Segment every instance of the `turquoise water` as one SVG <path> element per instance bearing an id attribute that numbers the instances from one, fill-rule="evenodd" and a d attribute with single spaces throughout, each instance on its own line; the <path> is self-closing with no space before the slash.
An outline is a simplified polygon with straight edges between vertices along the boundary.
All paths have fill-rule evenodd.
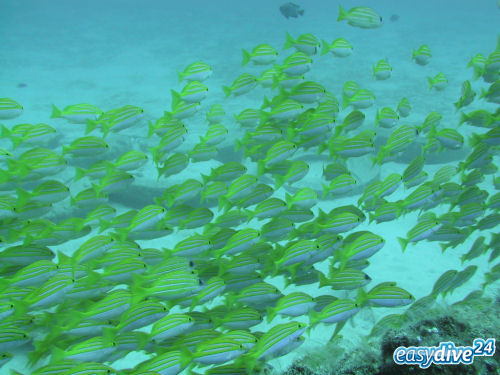
<path id="1" fill-rule="evenodd" d="M 316 53 L 305 79 L 321 84 L 340 104 L 335 127 L 339 127 L 354 107 L 342 108 L 344 83 L 352 80 L 375 95 L 374 105 L 359 110 L 366 116 L 361 128 L 341 131 L 340 136 L 355 137 L 362 131 L 375 131 L 373 151 L 359 157 L 342 157 L 357 185 L 343 193 L 323 196 L 323 185 L 330 183 L 323 175 L 323 168 L 332 161 L 327 150 L 318 155 L 318 147 L 304 148 L 305 138 L 286 139 L 295 142 L 298 150 L 287 159 L 307 162 L 310 171 L 299 181 L 278 187 L 271 172 L 258 176 L 258 182 L 271 187 L 271 197 L 282 199 L 307 186 L 320 194 L 311 210 L 314 216 L 304 222 L 319 223 L 319 212 L 349 205 L 358 206 L 366 217 L 356 228 L 339 234 L 344 238 L 356 231 L 369 231 L 385 239 L 385 246 L 369 258 L 369 265 L 362 270 L 372 279 L 364 291 L 386 281 L 394 282 L 418 300 L 430 294 L 437 279 L 450 268 L 460 271 L 471 265 L 478 267 L 472 278 L 444 298 L 437 297 L 438 303 L 446 305 L 463 299 L 472 291 L 481 290 L 487 273 L 498 263 L 492 259 L 498 226 L 474 229 L 481 218 L 499 211 L 486 205 L 484 213 L 467 226 L 451 225 L 464 233 L 472 229 L 455 247 L 442 252 L 440 244 L 447 241 L 415 241 L 402 253 L 397 237 L 405 238 L 424 213 L 433 212 L 438 218 L 450 211 L 459 212 L 460 204 L 452 209 L 449 201 L 441 197 L 423 210 L 410 210 L 396 219 L 382 223 L 368 222 L 370 210 L 358 201 L 369 184 L 395 173 L 401 174 L 433 136 L 425 129 L 406 147 L 375 165 L 371 161 L 398 126 L 420 127 L 431 111 L 443 116 L 436 129 L 452 128 L 465 138 L 463 147 L 425 152 L 424 170 L 431 182 L 435 172 L 445 166 L 458 167 L 474 149 L 469 140 L 473 133 L 484 134 L 491 129 L 459 124 L 461 114 L 481 110 L 495 114 L 498 128 L 498 104 L 479 97 L 492 84 L 475 78 L 473 69 L 467 66 L 473 56 L 480 53 L 486 57 L 496 49 L 500 22 L 500 10 L 495 1 L 431 1 L 404 3 L 389 1 L 346 2 L 342 7 L 369 6 L 384 18 L 381 28 L 365 29 L 338 22 L 338 2 L 300 2 L 305 15 L 287 19 L 279 12 L 280 2 L 223 2 L 117 1 L 95 2 L 41 1 L 19 2 L 6 0 L 1 3 L 0 96 L 13 99 L 24 106 L 21 116 L 0 121 L 10 131 L 17 125 L 46 123 L 56 130 L 57 136 L 50 140 L 22 140 L 18 148 L 4 130 L 0 147 L 11 154 L 1 161 L 0 193 L 20 211 L 18 187 L 30 192 L 43 180 L 56 180 L 67 186 L 72 197 L 83 190 L 103 183 L 90 176 L 75 180 L 76 167 L 85 170 L 98 160 L 114 162 L 124 152 L 136 149 L 149 157 L 143 167 L 128 172 L 134 177 L 131 185 L 110 193 L 103 202 L 115 210 L 113 216 L 154 204 L 165 206 L 167 213 L 180 203 L 190 205 L 188 212 L 206 206 L 214 215 L 209 224 L 189 229 L 169 224 L 169 234 L 157 238 L 136 241 L 141 249 L 172 249 L 182 240 L 196 233 L 211 237 L 222 212 L 216 200 L 200 204 L 200 191 L 188 202 L 176 202 L 171 208 L 164 200 L 166 190 L 191 178 L 203 182 L 201 175 L 231 160 L 245 165 L 248 174 L 257 176 L 257 161 L 266 158 L 266 151 L 277 139 L 258 147 L 247 142 L 247 154 L 234 146 L 256 127 L 243 127 L 233 118 L 246 108 L 261 109 L 265 97 L 273 100 L 281 91 L 259 85 L 243 95 L 226 98 L 221 86 L 230 86 L 242 72 L 258 76 L 271 65 L 242 65 L 242 48 L 250 51 L 259 44 L 268 43 L 278 51 L 277 64 L 281 64 L 295 49 L 283 49 L 287 32 L 295 38 L 307 32 L 328 43 L 342 36 L 354 47 L 348 58 Z M 52 360 L 44 355 L 31 369 L 26 362 L 47 332 L 59 332 L 47 353 L 66 349 L 83 338 L 66 335 L 71 323 L 58 321 L 63 311 L 88 312 L 91 305 L 104 297 L 109 291 L 85 301 L 64 298 L 42 309 L 31 308 L 26 296 L 41 286 L 35 283 L 27 289 L 14 291 L 10 285 L 16 272 L 22 268 L 1 256 L 11 246 L 48 246 L 56 256 L 51 261 L 61 265 L 60 252 L 72 257 L 83 243 L 99 234 L 104 222 L 89 220 L 90 207 L 78 207 L 67 197 L 48 208 L 1 218 L 0 246 L 2 301 L 23 300 L 24 309 L 16 305 L 16 318 L 27 315 L 40 318 L 21 328 L 10 317 L 0 321 L 3 327 L 16 327 L 31 335 L 19 347 L 2 349 L 13 356 L 0 370 L 2 374 L 14 368 L 25 375 Z M 161 142 L 157 133 L 148 138 L 149 122 L 156 123 L 171 107 L 172 90 L 180 92 L 186 83 L 178 81 L 178 72 L 195 61 L 204 61 L 214 72 L 203 83 L 209 89 L 196 114 L 181 120 L 187 130 L 175 152 L 189 155 L 209 128 L 206 114 L 215 103 L 226 111 L 220 122 L 228 131 L 207 161 L 192 160 L 179 174 L 160 178 L 150 150 Z M 90 103 L 105 111 L 132 104 L 145 110 L 141 118 L 131 127 L 109 133 L 104 139 L 110 148 L 99 157 L 63 156 L 67 163 L 49 177 L 43 173 L 26 178 L 23 153 L 40 146 L 62 156 L 64 146 L 85 135 L 86 125 L 51 117 L 52 105 L 62 108 L 79 103 Z M 258 253 L 244 250 L 261 264 L 257 272 L 263 280 L 277 287 L 283 296 L 299 290 L 312 296 L 331 295 L 356 301 L 359 290 L 333 290 L 328 286 L 319 287 L 316 269 L 327 275 L 333 255 L 309 268 L 299 263 L 313 278 L 302 285 L 295 285 L 284 267 L 273 270 L 283 255 L 279 250 L 294 240 L 318 238 L 323 232 L 309 234 L 304 229 L 285 238 L 260 239 Z M 227 288 L 211 300 L 194 306 L 210 316 L 235 293 L 228 291 L 229 276 L 219 268 L 237 254 L 218 257 L 212 249 L 201 256 L 188 256 L 204 285 L 218 274 Z M 393 313 L 402 314 L 409 306 L 376 308 L 364 305 L 343 327 L 344 346 L 354 351 L 380 318 Z M 265 360 L 280 373 L 301 356 L 324 346 L 336 327 L 318 322 L 297 349 Z M 50 228 L 71 217 L 86 219 L 91 232 L 80 238 L 55 241 L 50 235 L 52 229 L 31 236 L 30 224 L 40 219 Z M 129 349 L 105 364 L 118 371 L 128 369 L 167 350 L 175 350 L 179 344 L 169 344 L 160 349 L 149 346 Z M 403 96 L 409 100 L 412 111 L 393 128 L 375 126 L 376 111 L 384 107 L 395 109 Z M 282 316 L 248 328 L 249 333 L 268 332 L 272 327 L 292 320 L 309 324 L 308 313 L 294 318 Z M 491 196 L 499 192 L 493 181 L 498 171 L 480 170 L 483 179 L 473 184 Z M 481 234 L 489 245 L 483 254 L 462 264 L 461 258 Z M 469 105 L 457 111 L 453 104 L 460 98 L 462 83 L 468 79 L 476 96 Z M 393 67 L 390 79 L 374 80 L 371 67 L 383 58 Z M 429 64 L 422 66 L 411 60 L 412 51 L 426 43 L 433 54 Z M 449 80 L 443 91 L 430 90 L 426 79 L 442 72 Z M 272 217 L 262 220 L 252 219 L 230 227 L 235 230 L 250 228 L 261 230 Z M 108 287 L 136 291 L 141 284 L 139 277 L 124 282 L 107 282 Z M 384 199 L 391 202 L 403 201 L 414 188 L 399 187 Z M 84 273 L 96 272 L 95 283 L 107 269 L 85 262 Z M 188 313 L 175 299 L 162 302 L 174 313 Z M 494 168 L 498 165 L 498 143 L 487 146 Z M 228 204 L 243 213 L 257 209 L 235 200 Z M 301 127 L 294 117 L 288 121 L 271 124 L 277 128 Z M 165 262 L 172 255 L 166 252 L 164 260 L 146 262 L 146 273 L 154 278 L 154 262 Z M 265 316 L 275 300 L 263 305 L 249 304 Z M 495 296 L 499 281 L 484 288 L 485 296 Z M 462 172 L 458 172 L 451 179 L 464 191 Z M 191 370 L 201 374 L 210 367 L 198 365 Z M 325 140 L 334 138 L 335 128 L 323 134 Z M 224 332 L 228 329 L 214 324 L 207 329 Z M 228 310 L 243 308 L 245 304 L 233 303 Z M 304 104 L 304 110 L 317 107 L 317 102 Z M 104 137 L 98 128 L 88 135 Z M 114 318 L 111 327 L 119 326 L 121 317 Z M 145 261 L 144 255 L 125 259 Z M 292 217 L 296 230 L 303 224 Z M 115 233 L 112 226 L 100 234 Z M 150 333 L 149 325 L 138 330 Z M 233 180 L 223 181 L 228 188 Z"/>

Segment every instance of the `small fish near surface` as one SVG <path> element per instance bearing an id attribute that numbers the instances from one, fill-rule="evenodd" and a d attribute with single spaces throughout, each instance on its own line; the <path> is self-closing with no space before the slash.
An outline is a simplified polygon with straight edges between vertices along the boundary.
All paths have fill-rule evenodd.
<path id="1" fill-rule="evenodd" d="M 294 18 L 298 18 L 298 17 L 303 15 L 304 14 L 304 10 L 298 5 L 291 2 L 287 2 L 280 6 L 280 11 L 283 16 L 287 18 L 287 19 L 291 17 Z"/>

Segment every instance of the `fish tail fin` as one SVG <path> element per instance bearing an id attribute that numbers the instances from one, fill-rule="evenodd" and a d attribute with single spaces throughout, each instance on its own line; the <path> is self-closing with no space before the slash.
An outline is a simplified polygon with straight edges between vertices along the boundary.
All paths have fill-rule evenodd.
<path id="1" fill-rule="evenodd" d="M 342 107 L 343 109 L 347 108 L 350 104 L 350 99 L 345 93 L 343 94 Z"/>
<path id="2" fill-rule="evenodd" d="M 291 194 L 287 193 L 285 195 L 285 200 L 287 205 L 287 209 L 289 209 L 293 206 L 294 202 L 293 197 Z"/>
<path id="3" fill-rule="evenodd" d="M 467 121 L 467 115 L 463 112 L 461 112 L 460 119 L 458 125 L 459 126 L 460 126 L 465 122 Z"/>
<path id="4" fill-rule="evenodd" d="M 466 170 L 467 164 L 464 162 L 459 162 L 457 170 L 457 174 L 458 172 L 462 172 Z"/>
<path id="5" fill-rule="evenodd" d="M 438 131 L 437 130 L 435 125 L 431 125 L 427 138 L 429 138 L 430 139 L 435 137 Z"/>
<path id="6" fill-rule="evenodd" d="M 443 254 L 445 252 L 448 247 L 452 247 L 453 246 L 449 243 L 441 243 L 440 246 Z"/>
<path id="7" fill-rule="evenodd" d="M 318 155 L 322 155 L 325 150 L 329 148 L 329 144 L 328 146 L 327 142 L 323 142 L 318 145 L 317 153 Z M 325 169 L 323 166 L 323 173 Z"/>
<path id="8" fill-rule="evenodd" d="M 383 147 L 381 147 L 375 158 L 376 163 L 374 164 L 377 164 L 381 165 L 386 156 L 387 156 L 387 152 L 385 148 Z"/>
<path id="9" fill-rule="evenodd" d="M 219 202 L 218 207 L 219 211 L 226 211 L 231 205 L 231 203 L 228 198 L 224 196 L 220 196 L 219 198 Z"/>
<path id="10" fill-rule="evenodd" d="M 258 164 L 257 176 L 260 176 L 264 174 L 266 169 L 266 165 L 264 160 L 260 160 L 259 159 Z"/>
<path id="11" fill-rule="evenodd" d="M 333 342 L 342 328 L 344 327 L 347 322 L 347 321 L 348 320 L 337 323 L 334 331 L 330 339 L 329 338 L 329 342 Z M 350 321 L 352 322 L 352 318 Z"/>
<path id="12" fill-rule="evenodd" d="M 14 149 L 15 149 L 21 145 L 23 141 L 23 139 L 19 137 L 10 137 L 10 139 L 13 145 Z"/>
<path id="13" fill-rule="evenodd" d="M 105 138 L 111 130 L 114 124 L 110 122 L 106 122 L 101 125 L 101 130 L 103 134 L 103 138 Z"/>
<path id="14" fill-rule="evenodd" d="M 249 222 L 254 218 L 256 213 L 253 211 L 246 209 L 244 209 L 244 213 L 247 218 L 247 222 Z"/>
<path id="15" fill-rule="evenodd" d="M 242 56 L 243 58 L 242 62 L 242 66 L 245 66 L 250 60 L 251 56 L 249 52 L 244 49 L 242 49 Z"/>
<path id="16" fill-rule="evenodd" d="M 474 67 L 474 75 L 473 73 L 474 80 L 476 80 L 483 75 L 484 75 L 485 71 L 485 68 L 478 67 Z"/>
<path id="17" fill-rule="evenodd" d="M 148 138 L 149 138 L 155 133 L 155 129 L 154 125 L 152 121 L 149 121 L 148 126 Z"/>
<path id="18" fill-rule="evenodd" d="M 283 49 L 287 49 L 291 47 L 295 44 L 295 41 L 291 35 L 287 32 L 286 33 L 286 39 L 285 44 L 283 48 Z"/>
<path id="19" fill-rule="evenodd" d="M 87 119 L 86 123 L 86 127 L 85 134 L 89 134 L 91 132 L 97 127 L 98 123 L 98 121 L 94 121 L 94 120 Z"/>
<path id="20" fill-rule="evenodd" d="M 319 287 L 327 286 L 331 285 L 331 283 L 329 279 L 321 272 L 318 272 L 319 278 Z"/>
<path id="21" fill-rule="evenodd" d="M 372 213 L 367 214 L 369 215 L 369 224 L 376 220 L 376 215 Z"/>
<path id="22" fill-rule="evenodd" d="M 347 12 L 343 9 L 341 5 L 339 3 L 339 15 L 337 19 L 337 22 L 339 22 L 346 19 L 347 17 Z"/>
<path id="23" fill-rule="evenodd" d="M 322 42 L 322 46 L 321 55 L 323 55 L 327 54 L 330 50 L 330 45 L 327 41 L 323 39 Z"/>
<path id="24" fill-rule="evenodd" d="M 397 237 L 397 239 L 402 249 L 403 254 L 408 244 L 408 240 L 405 239 L 400 237 Z"/>
<path id="25" fill-rule="evenodd" d="M 64 356 L 64 350 L 60 348 L 56 347 L 55 346 L 52 350 L 50 364 L 52 364 L 63 361 Z"/>
<path id="26" fill-rule="evenodd" d="M 280 76 L 283 77 L 284 77 L 284 74 L 280 73 L 276 74 L 274 74 L 273 77 L 272 89 L 277 89 L 275 88 L 280 87 L 281 79 L 280 81 Z M 278 65 L 274 65 L 274 66 L 278 71 L 278 73 L 280 68 Z"/>
<path id="27" fill-rule="evenodd" d="M 50 118 L 60 118 L 61 116 L 61 112 L 53 103 L 52 106 L 52 112 Z"/>
<path id="28" fill-rule="evenodd" d="M 276 311 L 275 308 L 268 306 L 267 309 L 266 319 L 267 323 L 269 323 L 273 320 L 276 315 Z"/>
<path id="29" fill-rule="evenodd" d="M 209 182 L 210 182 L 211 179 L 210 176 L 202 174 L 201 175 L 203 183 L 203 185 L 205 185 Z"/>
<path id="30" fill-rule="evenodd" d="M 356 303 L 361 306 L 363 306 L 367 304 L 368 300 L 368 294 L 363 288 L 359 288 L 358 290 L 358 294 L 356 299 Z"/>
<path id="31" fill-rule="evenodd" d="M 434 83 L 432 78 L 431 77 L 427 77 L 427 80 L 429 85 L 429 89 L 432 90 Z"/>
<path id="32" fill-rule="evenodd" d="M 323 188 L 323 194 L 322 199 L 324 199 L 328 196 L 329 190 L 329 186 L 325 184 L 322 184 Z"/>
<path id="33" fill-rule="evenodd" d="M 160 164 L 160 158 L 161 156 L 160 151 L 158 146 L 154 147 L 149 148 L 149 152 L 151 153 L 153 161 L 157 166 Z"/>
<path id="34" fill-rule="evenodd" d="M 261 109 L 270 108 L 273 106 L 273 102 L 266 96 L 264 96 L 263 103 L 261 107 Z M 281 87 L 278 88 L 282 89 Z"/>
<path id="35" fill-rule="evenodd" d="M 375 124 L 377 127 L 379 123 L 381 118 L 382 118 L 381 112 L 379 110 L 378 108 L 376 112 Z"/>
<path id="36" fill-rule="evenodd" d="M 312 309 L 307 313 L 309 320 L 309 324 L 307 325 L 311 328 L 317 324 L 321 319 L 320 318 L 320 313 L 319 313 L 313 309 Z M 308 333 L 310 332 L 309 330 Z"/>
<path id="37" fill-rule="evenodd" d="M 473 133 L 469 140 L 470 147 L 474 148 L 475 147 L 479 144 L 480 144 L 482 140 L 481 136 L 475 133 Z"/>
<path id="38" fill-rule="evenodd" d="M 231 92 L 231 88 L 227 86 L 222 86 L 223 91 L 225 95 L 225 98 L 228 98 L 230 96 Z"/>
<path id="39" fill-rule="evenodd" d="M 70 153 L 71 149 L 69 146 L 63 145 L 62 148 L 62 156 L 65 156 L 69 151 Z"/>
<path id="40" fill-rule="evenodd" d="M 75 175 L 74 180 L 75 182 L 81 179 L 86 176 L 86 172 L 83 168 L 77 167 L 75 169 Z"/>
<path id="41" fill-rule="evenodd" d="M 244 138 L 243 140 L 236 139 L 235 145 L 234 148 L 237 153 L 240 149 L 244 148 L 243 149 L 246 147 L 245 146 L 245 142 Z"/>
<path id="42" fill-rule="evenodd" d="M 341 134 L 343 131 L 345 127 L 345 125 L 343 124 L 339 124 L 341 125 L 335 126 L 334 138 Z"/>
<path id="43" fill-rule="evenodd" d="M 11 132 L 6 126 L 2 125 L 1 126 L 0 138 L 10 138 L 11 136 Z"/>
<path id="44" fill-rule="evenodd" d="M 286 132 L 286 139 L 292 141 L 297 135 L 297 130 L 293 128 L 289 127 L 287 127 Z"/>
<path id="45" fill-rule="evenodd" d="M 27 191 L 20 188 L 19 188 L 16 190 L 17 194 L 17 207 L 24 207 L 29 201 L 31 197 L 32 196 L 30 192 Z"/>
<path id="46" fill-rule="evenodd" d="M 179 93 L 172 89 L 171 92 L 172 99 L 171 103 L 171 107 L 175 109 L 180 102 L 181 100 L 181 97 Z"/>
<path id="47" fill-rule="evenodd" d="M 276 190 L 283 186 L 286 181 L 286 178 L 284 176 L 278 175 L 275 178 L 275 188 Z"/>

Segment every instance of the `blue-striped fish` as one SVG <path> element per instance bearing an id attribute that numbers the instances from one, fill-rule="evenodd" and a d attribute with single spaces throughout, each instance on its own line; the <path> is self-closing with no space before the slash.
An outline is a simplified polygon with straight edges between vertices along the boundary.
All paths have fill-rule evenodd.
<path id="1" fill-rule="evenodd" d="M 339 4 L 339 15 L 337 19 L 338 22 L 345 20 L 352 26 L 362 28 L 376 28 L 382 26 L 382 17 L 378 15 L 376 11 L 371 8 L 367 7 L 360 6 L 352 8 L 348 11 L 345 11 Z"/>

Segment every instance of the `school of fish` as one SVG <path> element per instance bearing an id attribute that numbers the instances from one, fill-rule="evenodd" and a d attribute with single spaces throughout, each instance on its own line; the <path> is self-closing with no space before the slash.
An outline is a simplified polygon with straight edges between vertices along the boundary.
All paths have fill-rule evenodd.
<path id="1" fill-rule="evenodd" d="M 500 280 L 500 211 L 500 178 L 497 174 L 500 140 L 500 43 L 490 52 L 475 55 L 469 63 L 472 73 L 453 104 L 459 116 L 457 123 L 441 124 L 442 114 L 430 111 L 422 123 L 405 122 L 411 111 L 411 97 L 397 98 L 397 108 L 377 108 L 376 119 L 365 118 L 364 110 L 377 105 L 375 93 L 352 81 L 346 81 L 342 92 L 331 92 L 319 82 L 308 80 L 306 74 L 325 58 L 348 59 L 354 50 L 347 37 L 321 41 L 313 34 L 286 35 L 282 52 L 265 42 L 242 52 L 242 65 L 261 70 L 260 76 L 244 72 L 215 94 L 207 90 L 213 67 L 201 61 L 192 61 L 177 75 L 184 88 L 172 92 L 171 108 L 163 116 L 148 122 L 145 109 L 132 105 L 104 110 L 94 104 L 55 105 L 45 121 L 37 124 L 22 123 L 23 106 L 12 98 L 0 98 L 1 139 L 0 143 L 0 370 L 18 355 L 26 355 L 33 374 L 80 374 L 175 375 L 185 370 L 192 374 L 257 374 L 271 360 L 293 352 L 307 340 L 307 332 L 320 325 L 334 337 L 363 309 L 424 306 L 462 286 L 476 274 L 478 267 L 467 263 L 481 256 L 489 257 L 490 270 L 484 272 L 483 290 Z M 365 271 L 375 253 L 388 251 L 384 237 L 365 228 L 368 223 L 395 222 L 411 212 L 419 212 L 417 224 L 398 240 L 402 251 L 436 241 L 444 253 L 472 238 L 475 244 L 461 258 L 464 269 L 444 270 L 430 294 L 418 300 L 388 275 L 386 281 L 375 285 Z M 382 171 L 386 162 L 399 159 L 410 147 L 420 151 L 398 171 L 366 183 L 349 203 L 325 212 L 322 205 L 361 187 L 346 163 L 364 157 Z M 339 8 L 338 21 L 362 29 L 380 28 L 384 22 L 375 10 L 365 7 Z M 386 315 L 366 336 L 370 337 L 403 324 L 409 317 L 408 313 Z M 237 108 L 238 99 L 259 86 L 267 91 L 260 108 Z M 426 161 L 445 152 L 466 157 L 445 164 L 431 176 L 426 172 Z M 427 44 L 408 51 L 409 59 L 419 65 L 432 64 L 432 52 Z M 391 80 L 392 67 L 386 58 L 373 62 L 373 81 Z M 437 97 L 448 85 L 445 72 L 422 80 Z M 130 149 L 113 140 L 122 134 L 140 134 L 148 141 Z M 157 171 L 156 183 L 141 193 L 136 182 L 148 168 Z M 325 159 L 322 176 L 309 176 L 311 156 Z M 132 369 L 115 364 L 133 352 L 144 354 Z M 204 127 L 207 133 L 186 151 L 191 128 Z M 233 138 L 234 154 L 221 163 L 221 143 Z M 478 100 L 498 108 L 467 111 L 467 106 Z M 81 136 L 61 141 L 65 127 L 70 127 Z M 203 102 L 210 95 L 220 95 L 220 102 L 208 108 Z M 146 203 L 142 207 L 126 209 L 127 203 L 139 198 Z M 474 135 L 466 140 L 459 129 L 474 129 Z M 313 297 L 305 291 L 314 284 L 321 294 Z M 205 124 L 190 121 L 204 112 Z M 395 192 L 404 192 L 405 199 L 390 199 Z M 447 206 L 446 213 L 437 215 L 432 209 Z M 276 277 L 285 280 L 281 289 L 272 282 Z M 468 297 L 471 301 L 483 291 L 475 291 Z M 473 90 L 473 83 L 483 87 L 479 93 Z M 211 168 L 196 168 L 209 161 Z M 191 170 L 190 178 L 178 178 Z M 11 368 L 11 374 L 24 373 Z"/>

